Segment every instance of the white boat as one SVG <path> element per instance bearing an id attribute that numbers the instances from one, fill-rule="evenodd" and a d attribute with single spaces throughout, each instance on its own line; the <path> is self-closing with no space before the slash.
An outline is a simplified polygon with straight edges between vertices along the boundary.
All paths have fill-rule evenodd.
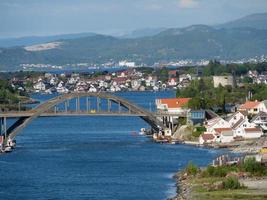
<path id="1" fill-rule="evenodd" d="M 10 148 L 14 149 L 16 145 L 16 140 L 8 139 L 7 146 L 8 147 L 12 147 Z"/>
<path id="2" fill-rule="evenodd" d="M 8 147 L 5 147 L 4 152 L 7 153 L 12 152 L 12 148 L 10 146 L 6 146 Z"/>
<path id="3" fill-rule="evenodd" d="M 145 135 L 146 133 L 146 129 L 145 128 L 141 128 L 140 132 L 138 133 L 141 135 Z"/>

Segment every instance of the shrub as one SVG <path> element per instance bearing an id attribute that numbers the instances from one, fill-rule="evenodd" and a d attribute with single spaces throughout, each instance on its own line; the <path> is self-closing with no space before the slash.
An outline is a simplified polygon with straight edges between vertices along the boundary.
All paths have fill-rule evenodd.
<path id="1" fill-rule="evenodd" d="M 202 174 L 205 175 L 208 177 L 224 177 L 228 174 L 227 173 L 230 169 L 228 171 L 228 168 L 223 166 L 216 167 L 210 166 L 208 166 L 205 171 L 206 172 Z"/>
<path id="2" fill-rule="evenodd" d="M 192 175 L 195 176 L 196 175 L 198 171 L 198 167 L 190 161 L 186 168 L 186 171 L 188 175 Z"/>
<path id="3" fill-rule="evenodd" d="M 207 130 L 206 129 L 205 127 L 196 127 L 195 131 L 191 134 L 195 137 L 198 137 Z"/>
<path id="4" fill-rule="evenodd" d="M 229 177 L 225 179 L 222 183 L 223 190 L 224 189 L 240 189 L 241 187 L 241 185 L 239 181 L 236 177 Z"/>
<path id="5" fill-rule="evenodd" d="M 206 170 L 208 175 L 210 176 L 214 176 L 215 169 L 216 168 L 212 166 L 208 166 Z"/>
<path id="6" fill-rule="evenodd" d="M 251 173 L 253 175 L 262 176 L 267 174 L 267 171 L 265 167 L 260 164 L 262 163 L 257 162 L 255 158 L 253 157 L 254 158 L 250 158 L 246 159 L 243 165 L 244 170 L 247 172 Z"/>

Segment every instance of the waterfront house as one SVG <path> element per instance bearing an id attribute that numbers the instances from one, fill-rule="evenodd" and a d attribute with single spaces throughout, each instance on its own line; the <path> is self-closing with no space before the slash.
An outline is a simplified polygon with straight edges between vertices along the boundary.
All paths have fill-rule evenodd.
<path id="1" fill-rule="evenodd" d="M 261 137 L 263 134 L 262 130 L 261 129 L 261 128 L 256 127 L 252 128 L 254 127 L 250 128 L 244 128 L 244 138 L 249 139 L 253 139 Z"/>
<path id="2" fill-rule="evenodd" d="M 267 110 L 266 106 L 267 102 L 266 101 L 262 101 L 262 102 L 255 100 L 257 101 L 248 101 L 241 105 L 238 110 L 243 111 L 247 111 L 249 115 L 250 114 L 255 115 L 259 113 L 260 111 L 267 112 Z"/>
<path id="3" fill-rule="evenodd" d="M 263 134 L 261 128 L 257 127 L 258 126 L 253 123 L 249 122 L 248 118 L 245 112 L 239 111 L 238 110 L 229 120 L 229 122 L 234 133 L 235 138 L 236 137 L 241 137 L 247 139 L 254 138 L 258 138 L 262 136 Z"/>
<path id="4" fill-rule="evenodd" d="M 262 112 L 261 110 L 257 115 L 252 118 L 251 123 L 254 123 L 255 125 L 256 126 L 261 127 L 264 132 L 267 132 L 267 112 Z"/>
<path id="5" fill-rule="evenodd" d="M 205 123 L 205 127 L 207 130 L 207 132 L 214 132 L 214 129 L 219 128 L 231 128 L 230 123 L 219 116 L 216 117 L 206 121 Z"/>
<path id="6" fill-rule="evenodd" d="M 188 110 L 187 106 L 189 101 L 192 99 L 190 98 L 166 98 L 164 99 L 156 99 L 156 106 L 158 111 L 162 112 L 166 112 L 176 114 L 186 114 Z"/>
<path id="7" fill-rule="evenodd" d="M 232 129 L 233 128 L 215 128 L 214 130 L 216 138 L 215 141 L 218 143 L 226 143 L 233 142 L 234 140 L 234 133 Z"/>
<path id="8" fill-rule="evenodd" d="M 208 132 L 201 134 L 199 138 L 199 144 L 203 145 L 204 144 L 210 144 L 214 142 L 215 140 L 215 135 L 213 133 L 209 133 Z"/>
<path id="9" fill-rule="evenodd" d="M 190 113 L 189 111 L 187 117 L 188 123 L 190 123 L 194 125 L 198 124 L 203 125 L 204 122 L 206 118 L 206 111 L 204 110 L 190 110 Z"/>

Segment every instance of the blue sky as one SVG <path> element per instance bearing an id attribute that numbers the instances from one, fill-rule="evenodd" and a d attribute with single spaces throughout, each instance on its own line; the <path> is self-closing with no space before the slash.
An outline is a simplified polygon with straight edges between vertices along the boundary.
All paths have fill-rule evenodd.
<path id="1" fill-rule="evenodd" d="M 167 27 L 182 27 L 194 24 L 207 24 L 209 25 L 221 23 L 241 17 L 252 13 L 267 12 L 267 0 L 0 0 L 0 38 L 7 37 L 16 37 L 34 35 L 47 35 L 68 33 L 89 32 L 94 32 L 110 34 L 127 32 L 136 29 L 144 28 Z"/>

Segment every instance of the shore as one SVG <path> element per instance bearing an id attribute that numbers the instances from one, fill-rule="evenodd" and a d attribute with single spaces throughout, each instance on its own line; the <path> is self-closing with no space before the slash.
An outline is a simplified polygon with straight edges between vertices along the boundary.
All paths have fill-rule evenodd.
<path id="1" fill-rule="evenodd" d="M 240 183 L 242 184 L 244 188 L 235 190 L 215 189 L 217 190 L 207 189 L 211 185 L 210 180 L 202 178 L 196 177 L 192 177 L 180 172 L 175 176 L 177 189 L 177 195 L 172 198 L 167 199 L 170 200 L 210 200 L 214 199 L 218 200 L 222 200 L 247 199 L 245 200 L 257 199 L 261 200 L 263 199 L 267 199 L 267 177 L 255 178 L 256 177 L 248 178 L 243 178 L 239 179 Z"/>
<path id="2" fill-rule="evenodd" d="M 199 184 L 193 184 L 194 180 L 183 171 L 178 171 L 173 177 L 176 182 L 176 189 L 177 195 L 167 200 L 181 200 L 202 199 L 206 199 L 201 197 L 196 199 L 196 196 L 199 196 L 200 191 L 198 191 L 200 186 Z M 234 191 L 235 195 L 239 195 L 242 194 L 244 198 L 240 198 L 245 200 L 247 196 L 249 200 L 250 199 L 267 199 L 267 177 L 262 177 L 258 178 L 253 177 L 251 178 L 245 177 L 247 178 L 239 179 L 240 183 L 244 185 L 247 188 L 240 191 Z M 240 141 L 232 143 L 226 146 L 225 145 L 221 146 L 217 145 L 202 145 L 203 147 L 214 148 L 225 148 L 229 149 L 229 151 L 233 153 L 254 154 L 258 153 L 263 146 L 267 146 L 267 137 L 263 137 L 259 139 Z M 184 144 L 196 146 L 200 146 L 198 142 L 184 141 Z M 227 199 L 236 199 L 230 197 Z M 210 196 L 207 192 L 205 195 Z M 220 191 L 215 195 L 219 195 Z M 217 192 L 214 192 L 214 196 L 215 194 Z M 229 195 L 231 196 L 231 192 Z M 208 198 L 211 199 L 213 198 Z M 225 198 L 220 198 L 223 199 Z"/>

